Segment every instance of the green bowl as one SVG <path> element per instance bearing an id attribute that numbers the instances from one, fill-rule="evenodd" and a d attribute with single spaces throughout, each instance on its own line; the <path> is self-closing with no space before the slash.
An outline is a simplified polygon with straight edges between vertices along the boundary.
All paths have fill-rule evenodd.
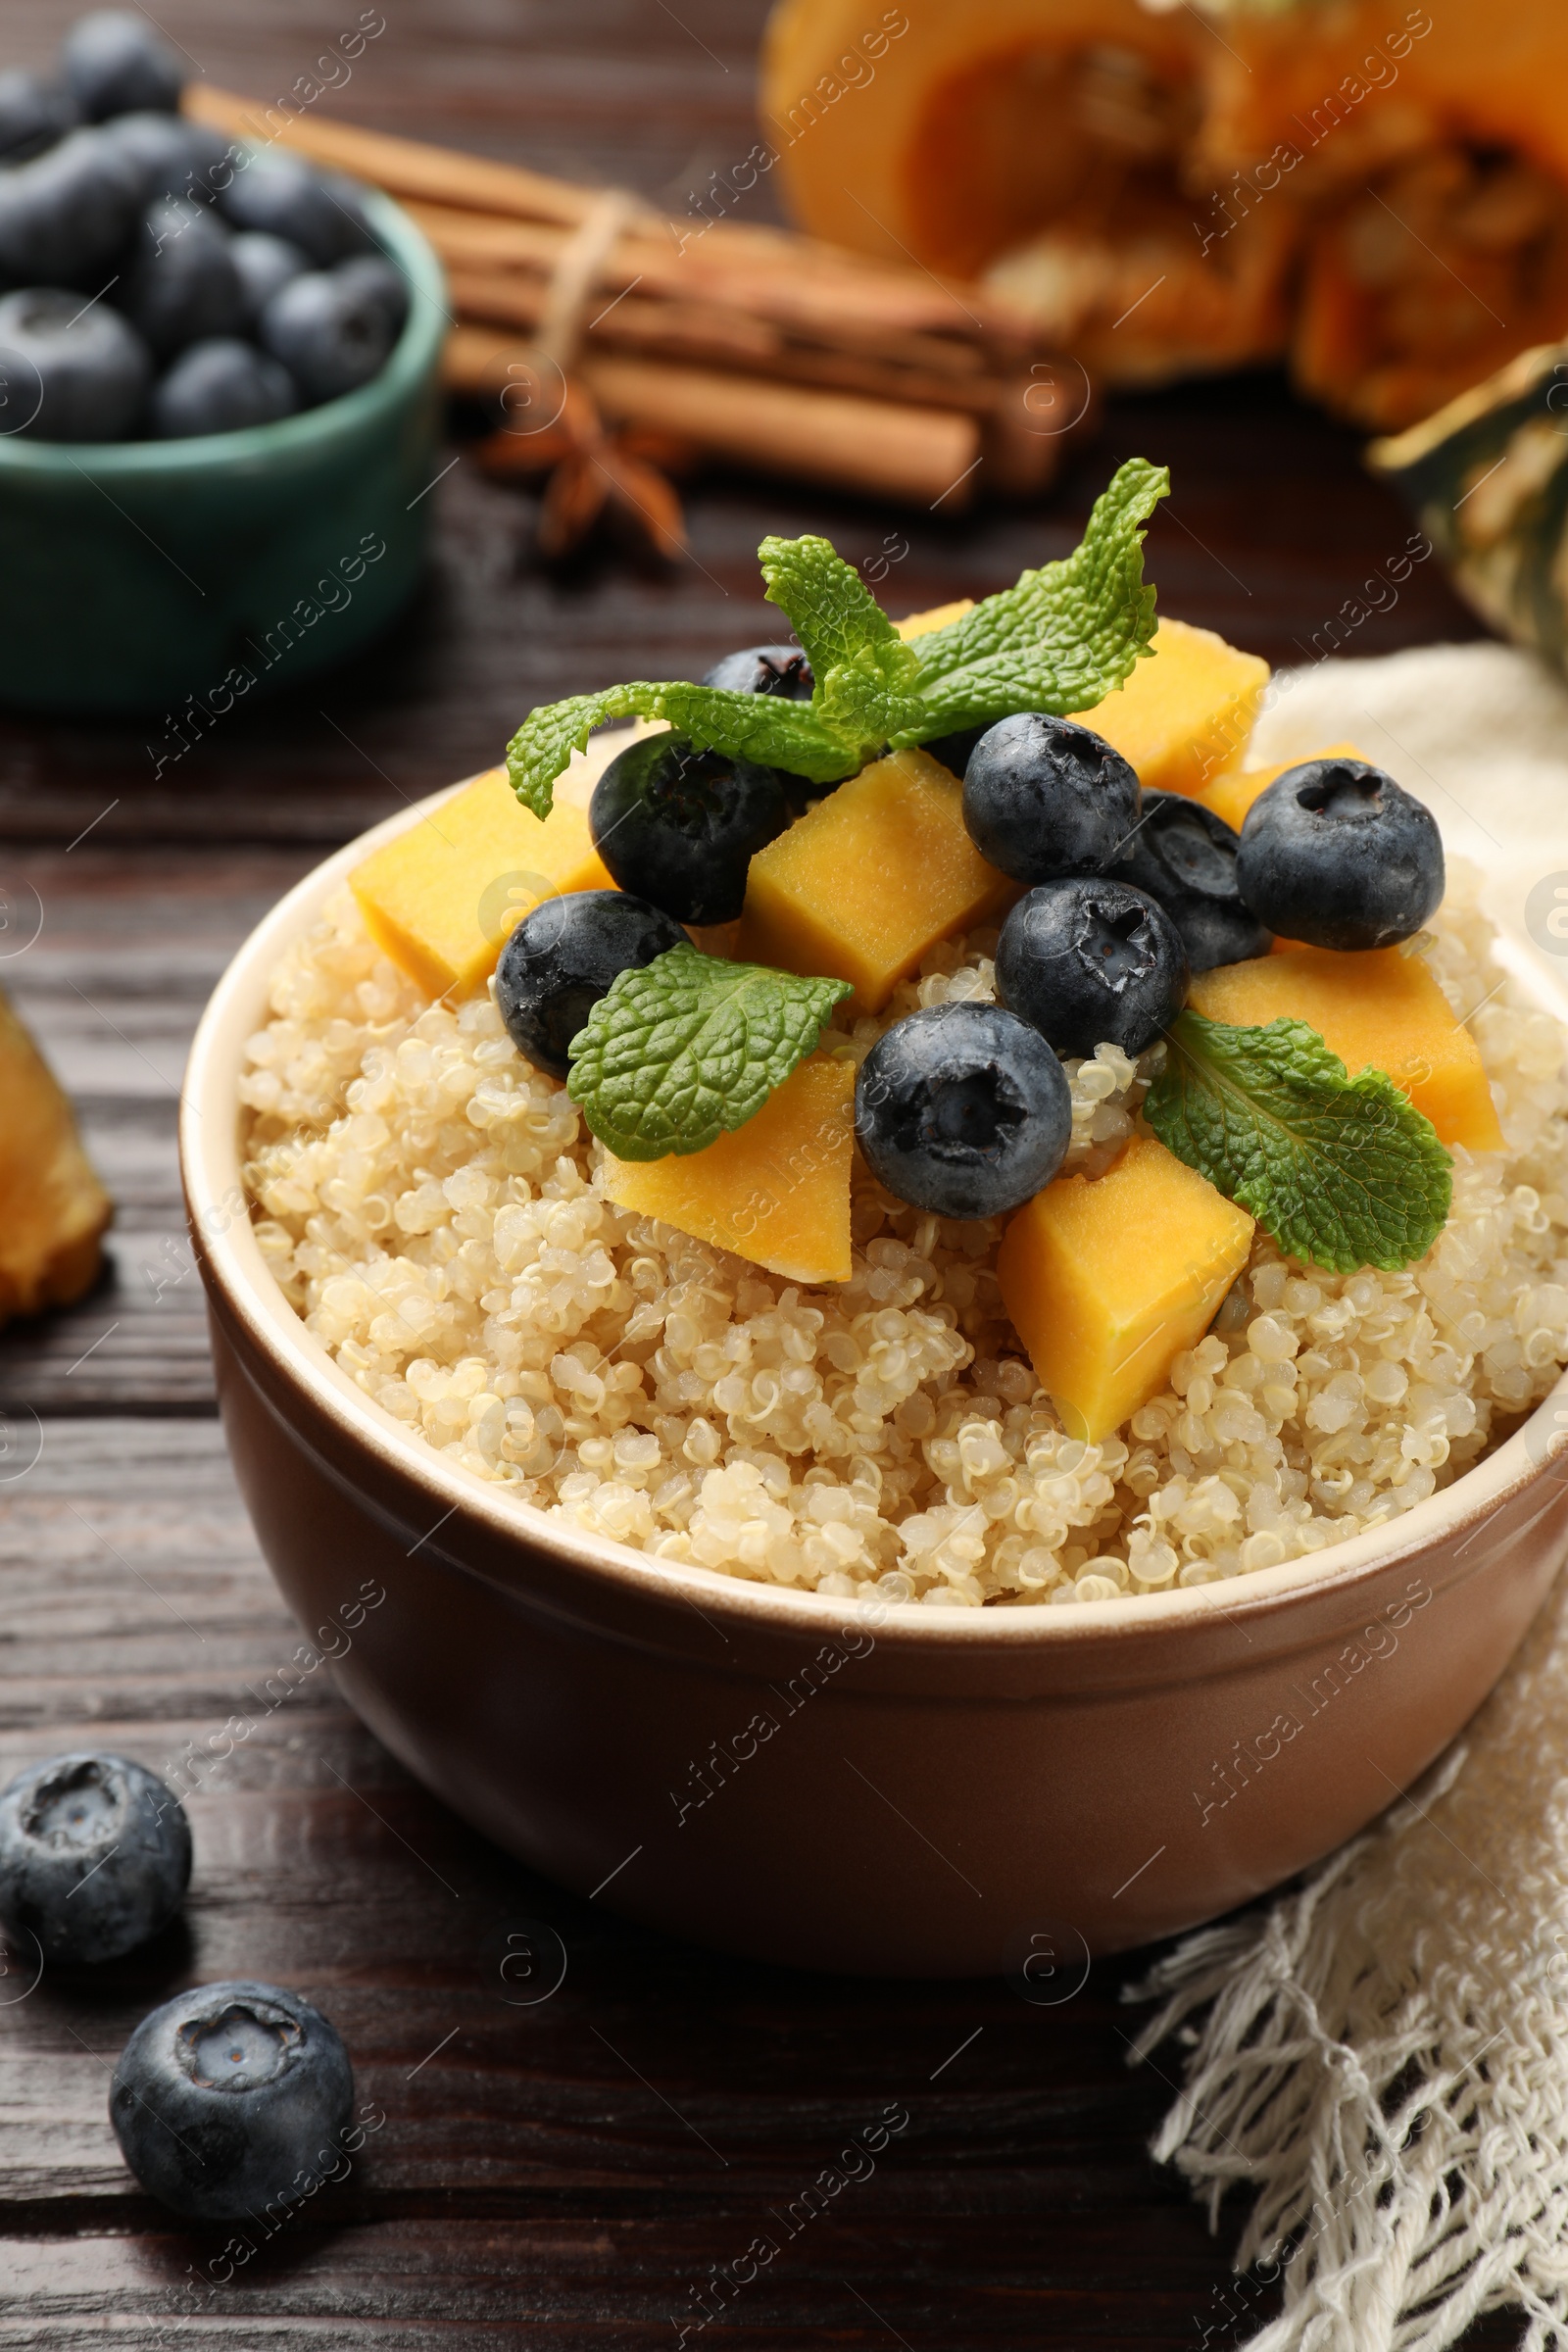
<path id="1" fill-rule="evenodd" d="M 179 440 L 77 445 L 0 436 L 0 704 L 58 712 L 163 712 L 167 724 L 153 756 L 171 760 L 241 699 L 289 686 L 347 659 L 384 627 L 413 593 L 424 559 L 440 422 L 439 359 L 448 318 L 441 267 L 426 240 L 395 204 L 369 190 L 364 202 L 377 236 L 411 287 L 409 321 L 385 368 L 360 390 L 271 424 Z"/>

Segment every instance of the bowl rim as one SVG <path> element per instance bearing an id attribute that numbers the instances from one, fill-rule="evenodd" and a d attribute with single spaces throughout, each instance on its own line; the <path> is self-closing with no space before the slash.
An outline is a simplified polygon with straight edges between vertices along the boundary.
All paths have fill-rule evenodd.
<path id="1" fill-rule="evenodd" d="M 476 779 L 469 776 L 408 806 L 313 866 L 263 917 L 237 951 L 212 993 L 192 1041 L 179 1103 L 179 1154 L 193 1238 L 208 1278 L 269 1360 L 352 1445 L 426 1493 L 437 1523 L 462 1512 L 507 1543 L 524 1540 L 590 1580 L 651 1597 L 672 1597 L 738 1622 L 820 1632 L 874 1609 L 879 1639 L 904 1649 L 1017 1650 L 1075 1642 L 1102 1642 L 1278 1611 L 1315 1595 L 1339 1596 L 1377 1573 L 1469 1532 L 1461 1552 L 1503 1504 L 1557 1466 L 1561 1430 L 1568 1425 L 1568 1369 L 1519 1429 L 1448 1487 L 1372 1530 L 1245 1577 L 1099 1601 L 995 1608 L 956 1604 L 896 1604 L 871 1587 L 854 1599 L 727 1575 L 724 1571 L 663 1559 L 553 1519 L 410 1434 L 351 1381 L 296 1314 L 265 1262 L 243 1204 L 237 1079 L 243 1045 L 265 1017 L 270 979 L 282 954 L 368 855 L 422 820 Z M 583 798 L 599 770 L 626 739 L 619 727 L 595 736 L 587 755 L 575 754 L 567 789 Z M 1509 955 L 1506 960 L 1559 1021 L 1568 1022 L 1568 1004 L 1528 960 Z"/>
<path id="2" fill-rule="evenodd" d="M 8 472 L 15 483 L 103 476 L 126 487 L 252 466 L 260 463 L 305 453 L 342 434 L 353 435 L 365 422 L 401 406 L 437 364 L 450 319 L 445 279 L 439 258 L 420 228 L 398 204 L 373 187 L 365 186 L 361 194 L 368 218 L 411 289 L 409 315 L 396 346 L 377 374 L 351 392 L 267 423 L 175 439 L 72 443 L 34 439 L 19 433 L 0 436 L 0 473 Z"/>

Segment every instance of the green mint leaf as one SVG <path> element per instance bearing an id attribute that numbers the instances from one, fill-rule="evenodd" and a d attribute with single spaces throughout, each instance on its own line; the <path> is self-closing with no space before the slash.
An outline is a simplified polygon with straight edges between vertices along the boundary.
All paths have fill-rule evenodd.
<path id="1" fill-rule="evenodd" d="M 919 669 L 918 656 L 902 639 L 858 573 L 823 537 L 808 534 L 793 539 L 767 537 L 758 550 L 769 599 L 787 613 L 811 665 L 815 686 L 809 709 L 826 728 L 854 752 L 857 766 L 884 747 L 898 731 L 920 722 L 920 704 L 914 691 Z"/>
<path id="2" fill-rule="evenodd" d="M 1126 681 L 1139 658 L 1148 653 L 1154 628 L 1154 590 L 1143 581 L 1143 526 L 1169 486 L 1168 471 L 1137 458 L 1124 463 L 1094 507 L 1083 540 L 1070 557 L 1022 574 L 1015 586 L 981 602 L 958 619 L 914 641 L 921 716 L 890 735 L 895 748 L 1031 710 L 1066 715 L 1091 709 Z"/>
<path id="3" fill-rule="evenodd" d="M 1285 1017 L 1257 1027 L 1219 1023 L 1188 1010 L 1171 1025 L 1167 1065 L 1145 1099 L 1144 1116 L 1165 1147 L 1255 1216 L 1287 1255 L 1346 1274 L 1364 1266 L 1396 1271 L 1425 1255 L 1446 1220 L 1451 1195 L 1451 1160 L 1433 1127 L 1385 1073 L 1369 1067 L 1353 1077 L 1309 1025 Z"/>
<path id="4" fill-rule="evenodd" d="M 584 749 L 592 730 L 610 720 L 632 715 L 665 719 L 698 747 L 777 766 L 818 783 L 836 782 L 855 772 L 864 760 L 857 742 L 825 725 L 809 705 L 684 683 L 644 681 L 628 683 L 535 709 L 507 747 L 509 778 L 519 802 L 542 819 L 551 814 L 554 781 L 566 768 L 573 751 Z"/>
<path id="5" fill-rule="evenodd" d="M 619 1158 L 642 1161 L 698 1152 L 756 1115 L 775 1088 L 815 1049 L 834 1005 L 853 991 L 841 980 L 807 977 L 707 956 L 688 944 L 672 948 L 647 965 L 622 971 L 571 1043 L 568 1094 L 580 1106 L 590 1128 Z"/>

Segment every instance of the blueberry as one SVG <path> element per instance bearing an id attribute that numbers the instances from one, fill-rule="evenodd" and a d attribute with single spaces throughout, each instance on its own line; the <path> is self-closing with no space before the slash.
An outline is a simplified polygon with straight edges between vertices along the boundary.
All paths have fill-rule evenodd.
<path id="1" fill-rule="evenodd" d="M 248 322 L 256 322 L 267 303 L 279 288 L 309 269 L 308 259 L 297 246 L 267 231 L 235 233 L 229 244 L 230 257 L 239 275 Z"/>
<path id="2" fill-rule="evenodd" d="M 80 120 L 76 107 L 63 87 L 27 71 L 14 69 L 0 74 L 0 163 L 15 164 L 29 160 L 53 145 Z"/>
<path id="3" fill-rule="evenodd" d="M 228 156 L 229 144 L 219 132 L 180 117 L 155 112 L 142 112 L 122 116 L 99 131 L 100 139 L 113 142 L 140 172 L 143 204 L 164 196 L 184 196 L 210 205 L 214 199 L 214 182 Z"/>
<path id="4" fill-rule="evenodd" d="M 1179 793 L 1146 792 L 1139 825 L 1115 869 L 1116 875 L 1159 902 L 1180 932 L 1193 972 L 1267 954 L 1272 936 L 1239 898 L 1236 869 L 1239 836 L 1213 811 Z"/>
<path id="5" fill-rule="evenodd" d="M 70 1964 L 105 1961 L 127 1952 L 159 1932 L 179 1910 L 191 1871 L 191 1838 L 184 1811 L 160 1779 L 141 1764 L 116 1755 L 82 1752 L 54 1758 L 19 1774 L 0 1794 L 0 1919 L 10 1931 L 37 1938 L 46 1959 Z"/>
<path id="6" fill-rule="evenodd" d="M 1035 884 L 1068 874 L 1103 871 L 1120 854 L 1138 821 L 1141 792 L 1135 770 L 1108 743 L 1071 720 L 1035 711 L 1007 716 L 987 730 L 969 757 L 963 779 L 963 816 L 971 840 L 988 861 L 1016 880 Z"/>
<path id="7" fill-rule="evenodd" d="M 368 254 L 340 264 L 334 272 L 339 284 L 378 305 L 384 318 L 387 332 L 394 343 L 401 333 L 409 312 L 409 291 L 406 279 L 394 264 L 382 254 Z"/>
<path id="8" fill-rule="evenodd" d="M 282 237 L 299 246 L 318 269 L 328 267 L 365 245 L 367 230 L 359 191 L 353 182 L 318 173 L 294 155 L 264 149 L 249 158 L 217 196 L 220 209 L 234 228 L 263 231 Z"/>
<path id="9" fill-rule="evenodd" d="M 61 442 L 113 441 L 131 435 L 141 420 L 153 364 L 143 342 L 121 316 L 104 304 L 84 305 L 81 294 L 58 289 L 18 291 L 0 298 L 0 428 Z"/>
<path id="10" fill-rule="evenodd" d="M 1393 945 L 1417 933 L 1444 899 L 1445 863 L 1441 835 L 1430 811 L 1384 771 L 1353 757 L 1311 760 L 1281 774 L 1254 802 L 1244 822 L 1238 858 L 1238 884 L 1246 904 L 1274 931 L 1317 947 L 1352 952 Z"/>
<path id="11" fill-rule="evenodd" d="M 687 939 L 679 924 L 655 906 L 624 891 L 583 891 L 542 901 L 515 925 L 503 950 L 496 974 L 496 1002 L 514 1044 L 528 1062 L 563 1080 L 569 1073 L 569 1046 L 593 1007 L 624 969 L 643 966 Z"/>
<path id="12" fill-rule="evenodd" d="M 177 438 L 228 431 L 270 422 L 294 413 L 299 403 L 291 378 L 279 364 L 250 344 L 235 337 L 214 337 L 193 344 L 180 354 L 155 388 L 150 402 L 150 428 L 155 437 Z"/>
<path id="13" fill-rule="evenodd" d="M 785 779 L 775 769 L 693 748 L 685 738 L 662 733 L 633 744 L 609 763 L 594 790 L 589 822 L 598 853 L 618 885 L 641 895 L 679 922 L 706 926 L 732 920 L 741 913 L 750 858 L 784 829 L 788 816 Z"/>
<path id="14" fill-rule="evenodd" d="M 332 271 L 307 271 L 285 283 L 265 305 L 258 329 L 263 345 L 287 368 L 309 401 L 320 402 L 354 390 L 373 377 L 385 364 L 396 339 L 378 294 Z"/>
<path id="15" fill-rule="evenodd" d="M 945 765 L 961 780 L 969 759 L 978 743 L 989 730 L 988 724 L 983 724 L 923 742 L 918 748 Z"/>
<path id="16" fill-rule="evenodd" d="M 706 672 L 700 683 L 711 687 L 752 694 L 767 694 L 808 702 L 814 689 L 813 673 L 804 652 L 797 646 L 785 644 L 758 645 L 727 655 Z"/>
<path id="17" fill-rule="evenodd" d="M 858 1072 L 855 1114 L 857 1141 L 875 1176 L 893 1195 L 929 1213 L 964 1220 L 996 1216 L 1019 1206 L 1052 1180 L 1060 1165 L 1072 1131 L 1071 1089 L 1057 1056 L 1036 1030 L 1000 1006 L 954 1001 L 914 1013 L 893 1025 L 874 1046 Z"/>
<path id="18" fill-rule="evenodd" d="M 132 257 L 114 298 L 157 356 L 167 358 L 201 338 L 232 335 L 246 323 L 243 286 L 230 253 L 227 231 L 207 208 L 190 198 L 163 198 L 149 209 L 142 222 Z"/>
<path id="19" fill-rule="evenodd" d="M 0 280 L 15 286 L 76 286 L 96 295 L 111 274 L 133 228 L 142 203 L 142 172 L 114 140 L 92 130 L 76 130 L 33 160 L 0 172 Z"/>
<path id="20" fill-rule="evenodd" d="M 1162 906 L 1144 893 L 1110 877 L 1068 877 L 1034 888 L 1007 914 L 995 959 L 999 997 L 1018 1015 L 1038 1029 L 1062 1055 L 1090 1056 L 1101 1043 L 1112 1043 L 1134 1055 L 1154 1040 L 1183 1006 L 1189 982 L 1189 966 L 1180 934 Z"/>
<path id="21" fill-rule="evenodd" d="M 177 2213 L 200 2220 L 253 2220 L 310 2194 L 342 2163 L 353 2099 L 353 2070 L 339 2034 L 321 2014 L 291 1990 L 254 1982 L 230 1981 L 187 1989 L 144 2019 L 127 2040 L 115 2072 L 109 2102 L 110 2118 L 125 2161 L 142 2185 Z"/>
<path id="22" fill-rule="evenodd" d="M 85 118 L 94 122 L 135 111 L 177 112 L 185 75 L 176 55 L 158 35 L 145 17 L 134 11 L 103 10 L 81 17 L 69 30 L 62 45 L 61 60 L 66 85 Z"/>

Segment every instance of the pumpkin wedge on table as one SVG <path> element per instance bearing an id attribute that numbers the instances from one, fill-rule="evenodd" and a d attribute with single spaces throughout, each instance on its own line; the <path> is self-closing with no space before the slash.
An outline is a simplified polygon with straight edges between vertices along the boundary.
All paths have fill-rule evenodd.
<path id="1" fill-rule="evenodd" d="M 82 1150 L 72 1108 L 25 1028 L 0 993 L 0 1321 L 77 1299 L 99 1273 L 101 1237 L 113 1215 L 112 1204 Z"/>

